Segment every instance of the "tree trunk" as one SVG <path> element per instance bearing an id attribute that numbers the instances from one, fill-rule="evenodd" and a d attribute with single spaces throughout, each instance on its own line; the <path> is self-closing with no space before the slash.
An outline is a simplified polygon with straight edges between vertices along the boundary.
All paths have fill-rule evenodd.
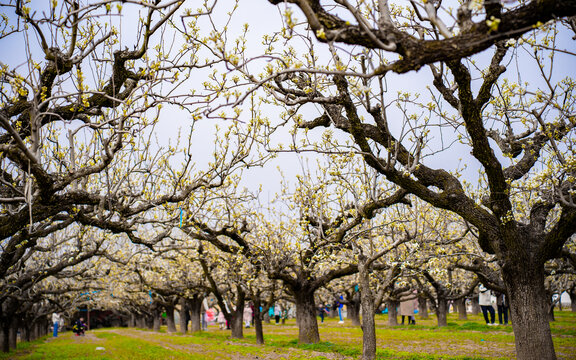
<path id="1" fill-rule="evenodd" d="M 165 307 L 166 313 L 167 330 L 169 333 L 173 333 L 177 331 L 174 319 L 174 306 L 170 305 Z"/>
<path id="2" fill-rule="evenodd" d="M 369 269 L 366 268 L 362 262 L 359 266 L 359 282 L 361 302 L 362 314 L 363 347 L 362 356 L 362 360 L 373 360 L 376 356 L 376 341 L 375 322 L 374 317 L 375 309 L 374 296 L 371 288 L 370 287 Z"/>
<path id="3" fill-rule="evenodd" d="M 356 296 L 354 296 L 354 297 L 347 305 L 347 318 L 351 320 L 352 326 L 359 326 L 361 325 L 360 318 L 360 299 L 356 298 Z"/>
<path id="4" fill-rule="evenodd" d="M 534 264 L 520 257 L 516 257 L 504 264 L 502 271 L 503 276 L 510 298 L 510 308 L 515 339 L 517 358 L 521 360 L 547 360 L 556 359 L 547 313 L 548 307 L 547 293 L 544 284 L 545 274 L 543 264 Z"/>
<path id="5" fill-rule="evenodd" d="M 463 298 L 455 300 L 455 303 L 457 307 L 458 315 L 459 315 L 458 318 L 460 320 L 467 320 L 466 300 L 466 298 Z"/>
<path id="6" fill-rule="evenodd" d="M 258 293 L 255 298 L 254 301 L 254 322 L 256 338 L 256 343 L 259 345 L 263 345 L 264 343 L 263 328 L 262 323 L 262 319 L 260 310 L 261 302 L 260 298 Z"/>
<path id="7" fill-rule="evenodd" d="M 481 311 L 478 298 L 477 296 L 471 299 L 472 306 L 471 313 L 474 315 L 478 315 L 480 312 Z"/>
<path id="8" fill-rule="evenodd" d="M 438 297 L 437 302 L 437 307 L 436 311 L 437 319 L 437 323 L 438 327 L 447 326 L 447 320 L 448 302 L 445 298 L 441 297 Z"/>
<path id="9" fill-rule="evenodd" d="M 1 333 L 2 337 L 2 352 L 7 353 L 10 351 L 9 331 L 9 324 L 2 324 L 2 329 Z"/>
<path id="10" fill-rule="evenodd" d="M 427 297 L 420 297 L 419 295 L 418 300 L 419 315 L 421 319 L 425 320 L 429 318 L 428 309 Z"/>
<path id="11" fill-rule="evenodd" d="M 136 326 L 136 315 L 134 313 L 130 313 L 129 316 L 128 324 L 127 326 L 132 328 Z"/>
<path id="12" fill-rule="evenodd" d="M 201 319 L 202 307 L 203 297 L 198 294 L 194 294 L 189 302 L 190 320 L 190 332 L 201 332 Z"/>
<path id="13" fill-rule="evenodd" d="M 397 326 L 398 324 L 398 318 L 397 320 L 399 302 L 394 300 L 389 300 L 387 301 L 388 313 L 388 325 L 391 326 Z"/>
<path id="14" fill-rule="evenodd" d="M 299 330 L 299 343 L 306 344 L 318 343 L 320 339 L 316 315 L 317 311 L 314 296 L 314 291 L 307 290 L 294 291 L 294 295 L 296 304 L 296 313 Z"/>
<path id="15" fill-rule="evenodd" d="M 161 318 L 162 320 L 161 313 L 161 307 L 157 306 L 155 306 L 152 312 L 153 320 L 153 331 L 158 332 L 160 331 L 161 325 Z"/>
<path id="16" fill-rule="evenodd" d="M 18 326 L 18 322 L 16 318 L 13 318 L 10 324 L 9 331 L 9 345 L 10 349 L 16 349 L 17 347 L 17 340 Z"/>
<path id="17" fill-rule="evenodd" d="M 571 310 L 572 312 L 576 312 L 576 292 L 572 293 L 570 293 L 571 306 Z"/>
<path id="18" fill-rule="evenodd" d="M 241 287 L 237 285 L 237 294 L 236 305 L 235 303 L 236 309 L 232 312 L 231 331 L 231 338 L 243 339 L 243 328 L 244 324 L 243 322 L 243 318 L 245 303 L 245 293 Z"/>
<path id="19" fill-rule="evenodd" d="M 179 302 L 180 304 L 179 318 L 180 330 L 181 334 L 186 334 L 186 333 L 188 329 L 188 307 L 187 302 L 185 298 L 180 298 Z"/>

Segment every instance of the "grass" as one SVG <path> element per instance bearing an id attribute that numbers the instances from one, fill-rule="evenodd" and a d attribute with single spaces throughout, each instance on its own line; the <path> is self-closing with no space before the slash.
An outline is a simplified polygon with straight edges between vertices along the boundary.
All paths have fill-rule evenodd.
<path id="1" fill-rule="evenodd" d="M 86 337 L 76 337 L 69 333 L 61 334 L 59 338 L 46 337 L 30 343 L 20 343 L 17 350 L 7 354 L 0 354 L 0 359 L 52 359 L 56 360 L 67 359 L 243 359 L 329 359 L 340 358 L 357 359 L 361 357 L 362 347 L 362 333 L 360 328 L 351 326 L 349 321 L 340 325 L 336 319 L 328 319 L 319 326 L 322 342 L 315 344 L 297 344 L 298 330 L 293 319 L 281 326 L 265 325 L 264 330 L 266 345 L 258 347 L 253 329 L 245 329 L 245 339 L 231 339 L 229 331 L 222 331 L 211 325 L 209 331 L 191 335 L 182 335 L 122 328 L 89 331 Z M 469 320 L 459 321 L 456 314 L 449 314 L 448 325 L 439 329 L 433 316 L 428 320 L 417 319 L 417 325 L 388 327 L 386 316 L 377 315 L 377 358 L 402 360 L 429 359 L 475 360 L 484 359 L 510 359 L 515 357 L 514 338 L 511 326 L 487 327 L 480 315 L 469 315 Z M 556 321 L 551 323 L 551 327 L 557 354 L 560 359 L 576 359 L 576 313 L 566 312 L 556 312 Z"/>

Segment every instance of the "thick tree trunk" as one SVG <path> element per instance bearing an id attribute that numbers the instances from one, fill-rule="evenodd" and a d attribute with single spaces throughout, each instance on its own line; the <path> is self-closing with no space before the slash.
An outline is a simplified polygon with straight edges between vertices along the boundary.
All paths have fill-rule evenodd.
<path id="1" fill-rule="evenodd" d="M 351 320 L 352 327 L 353 326 L 359 326 L 361 325 L 360 318 L 360 299 L 355 297 L 348 303 L 347 308 L 347 318 Z"/>
<path id="2" fill-rule="evenodd" d="M 455 300 L 455 302 L 459 316 L 458 317 L 459 320 L 467 320 L 467 314 L 466 303 L 466 299 L 464 298 L 459 299 Z"/>
<path id="3" fill-rule="evenodd" d="M 316 315 L 317 311 L 314 296 L 314 291 L 301 291 L 294 292 L 296 307 L 296 314 L 298 322 L 299 332 L 299 343 L 304 344 L 318 343 L 320 339 Z"/>
<path id="4" fill-rule="evenodd" d="M 363 346 L 362 360 L 373 360 L 376 356 L 376 343 L 375 322 L 374 317 L 375 309 L 374 296 L 370 286 L 369 269 L 365 268 L 364 264 L 359 264 L 359 282 L 361 302 L 362 314 Z"/>
<path id="5" fill-rule="evenodd" d="M 549 360 L 556 359 L 548 318 L 548 301 L 544 283 L 545 274 L 543 264 L 533 264 L 520 257 L 515 257 L 513 262 L 505 263 L 502 272 L 503 276 L 510 298 L 510 308 L 515 339 L 517 358 L 521 360 Z"/>
<path id="6" fill-rule="evenodd" d="M 388 311 L 388 325 L 391 326 L 397 326 L 398 324 L 398 318 L 397 320 L 399 301 L 389 300 L 385 303 L 387 303 Z"/>
<path id="7" fill-rule="evenodd" d="M 428 307 L 427 298 L 423 297 L 418 297 L 418 301 L 419 315 L 421 319 L 425 320 L 429 318 Z"/>
<path id="8" fill-rule="evenodd" d="M 258 345 L 263 345 L 264 343 L 263 329 L 262 322 L 262 315 L 260 311 L 261 304 L 261 300 L 260 299 L 258 294 L 254 300 L 254 322 L 256 338 L 256 341 Z"/>
<path id="9" fill-rule="evenodd" d="M 195 294 L 189 301 L 190 323 L 190 332 L 201 332 L 201 324 L 202 306 L 203 298 L 200 294 Z"/>
<path id="10" fill-rule="evenodd" d="M 437 319 L 437 323 L 438 327 L 447 326 L 447 320 L 448 302 L 445 298 L 441 297 L 440 296 L 437 300 L 437 307 L 436 311 Z"/>
<path id="11" fill-rule="evenodd" d="M 571 310 L 572 312 L 576 312 L 576 292 L 570 294 L 571 306 Z"/>
<path id="12" fill-rule="evenodd" d="M 172 333 L 176 332 L 177 331 L 174 318 L 174 306 L 170 305 L 169 305 L 165 307 L 166 315 L 167 328 L 167 332 Z"/>
<path id="13" fill-rule="evenodd" d="M 181 334 L 185 334 L 188 330 L 188 307 L 187 302 L 185 298 L 180 298 L 179 302 L 180 306 L 179 317 L 179 325 Z"/>

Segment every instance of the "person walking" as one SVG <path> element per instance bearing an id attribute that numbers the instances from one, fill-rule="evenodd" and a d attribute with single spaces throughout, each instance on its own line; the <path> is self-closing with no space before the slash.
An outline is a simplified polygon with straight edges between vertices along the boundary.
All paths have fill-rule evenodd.
<path id="1" fill-rule="evenodd" d="M 492 294 L 490 290 L 486 288 L 482 283 L 479 288 L 479 304 L 483 313 L 484 318 L 487 325 L 491 326 L 495 325 L 495 312 L 491 302 Z M 489 321 L 488 314 L 490 312 L 490 319 Z"/>
<path id="2" fill-rule="evenodd" d="M 62 320 L 60 315 L 58 313 L 54 312 L 52 315 L 53 331 L 53 337 L 57 337 L 58 335 L 59 327 L 61 323 Z"/>

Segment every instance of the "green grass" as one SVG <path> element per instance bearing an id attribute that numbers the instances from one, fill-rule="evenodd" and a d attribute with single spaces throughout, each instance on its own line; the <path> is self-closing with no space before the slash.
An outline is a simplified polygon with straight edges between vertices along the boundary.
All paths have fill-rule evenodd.
<path id="1" fill-rule="evenodd" d="M 222 359 L 245 358 L 276 359 L 330 359 L 336 354 L 351 359 L 360 359 L 362 350 L 362 331 L 348 322 L 339 325 L 337 319 L 327 319 L 323 324 L 319 324 L 321 340 L 318 344 L 297 344 L 298 331 L 294 320 L 288 320 L 284 326 L 264 325 L 265 346 L 256 345 L 254 329 L 246 329 L 244 339 L 231 339 L 229 331 L 218 330 L 215 326 L 210 327 L 209 331 L 191 335 L 169 334 L 164 331 L 158 333 L 139 329 L 101 329 L 88 332 L 87 337 L 76 337 L 67 332 L 57 338 L 45 337 L 31 343 L 20 343 L 17 351 L 0 355 L 0 360 L 9 359 L 144 359 Z M 486 326 L 480 315 L 469 315 L 468 320 L 458 320 L 456 314 L 449 314 L 447 327 L 436 327 L 436 320 L 432 317 L 427 320 L 417 319 L 417 325 L 387 327 L 387 316 L 377 315 L 377 358 L 404 360 L 426 359 L 433 360 L 444 359 L 457 360 L 510 359 L 515 357 L 514 338 L 511 326 Z M 556 312 L 556 321 L 551 323 L 551 327 L 557 354 L 560 359 L 576 359 L 576 313 L 566 312 Z M 96 350 L 99 346 L 106 350 Z"/>

